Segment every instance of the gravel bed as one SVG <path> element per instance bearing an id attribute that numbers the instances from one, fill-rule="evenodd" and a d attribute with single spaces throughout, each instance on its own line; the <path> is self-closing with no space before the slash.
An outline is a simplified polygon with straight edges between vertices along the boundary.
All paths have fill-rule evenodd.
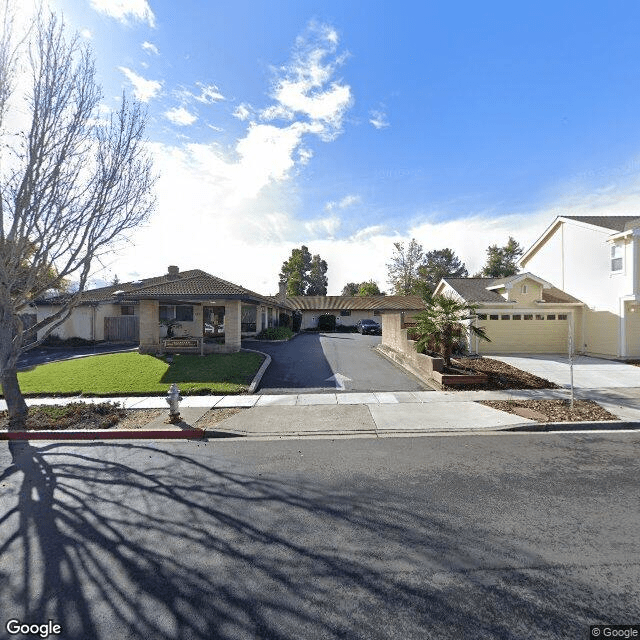
<path id="1" fill-rule="evenodd" d="M 569 400 L 551 399 L 553 400 L 495 400 L 477 401 L 481 404 L 513 414 L 519 415 L 523 417 L 533 419 L 539 422 L 572 422 L 591 421 L 595 422 L 617 420 L 618 418 L 593 401 L 589 400 L 575 400 L 573 409 L 571 409 Z"/>

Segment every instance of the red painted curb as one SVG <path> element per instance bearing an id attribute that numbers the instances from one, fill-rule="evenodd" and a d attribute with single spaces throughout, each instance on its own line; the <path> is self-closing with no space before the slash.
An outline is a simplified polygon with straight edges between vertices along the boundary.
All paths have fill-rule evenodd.
<path id="1" fill-rule="evenodd" d="M 127 439 L 200 439 L 204 438 L 205 431 L 196 429 L 179 431 L 171 430 L 146 430 L 80 431 L 32 431 L 0 432 L 0 440 L 94 440 Z"/>

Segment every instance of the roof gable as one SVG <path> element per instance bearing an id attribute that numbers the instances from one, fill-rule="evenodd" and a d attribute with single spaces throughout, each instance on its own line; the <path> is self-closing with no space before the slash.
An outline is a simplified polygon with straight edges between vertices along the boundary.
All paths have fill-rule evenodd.
<path id="1" fill-rule="evenodd" d="M 504 286 L 505 278 L 447 278 L 442 280 L 463 299 L 472 304 L 478 303 L 483 304 L 491 303 L 504 304 L 512 304 L 495 290 Z M 550 287 L 543 287 L 542 301 L 548 303 L 581 303 L 581 301 L 548 283 Z M 540 281 L 547 282 L 531 274 L 518 274 L 534 278 Z"/>

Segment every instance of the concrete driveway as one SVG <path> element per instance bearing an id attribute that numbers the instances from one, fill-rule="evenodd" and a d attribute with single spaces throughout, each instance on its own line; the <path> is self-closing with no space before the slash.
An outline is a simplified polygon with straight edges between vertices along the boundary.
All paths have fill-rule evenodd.
<path id="1" fill-rule="evenodd" d="M 640 387 L 640 367 L 626 364 L 621 362 L 585 356 L 575 356 L 573 364 L 574 389 L 595 389 Z M 570 387 L 570 369 L 568 356 L 559 354 L 512 354 L 508 355 L 495 355 L 487 356 L 504 362 L 518 368 L 566 387 Z"/>

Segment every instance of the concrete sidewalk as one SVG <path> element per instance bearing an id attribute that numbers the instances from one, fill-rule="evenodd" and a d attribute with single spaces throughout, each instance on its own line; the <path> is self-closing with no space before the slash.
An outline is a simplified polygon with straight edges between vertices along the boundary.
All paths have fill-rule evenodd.
<path id="1" fill-rule="evenodd" d="M 514 390 L 500 391 L 328 393 L 279 395 L 186 396 L 181 403 L 182 423 L 178 426 L 166 424 L 166 415 L 155 419 L 138 432 L 138 437 L 157 437 L 160 432 L 175 432 L 173 436 L 193 437 L 193 427 L 209 408 L 247 408 L 229 418 L 204 433 L 211 436 L 293 437 L 308 436 L 394 436 L 441 432 L 498 430 L 517 426 L 536 425 L 534 421 L 478 404 L 477 400 L 542 399 L 567 399 L 569 392 L 565 389 L 549 390 Z M 575 397 L 594 400 L 626 423 L 640 423 L 640 388 L 616 389 L 581 389 Z M 165 397 L 102 398 L 33 398 L 26 400 L 30 406 L 84 402 L 91 403 L 116 402 L 128 409 L 168 409 Z M 110 430 L 110 437 L 116 437 L 117 430 Z M 0 401 L 0 409 L 5 409 L 4 401 Z"/>

